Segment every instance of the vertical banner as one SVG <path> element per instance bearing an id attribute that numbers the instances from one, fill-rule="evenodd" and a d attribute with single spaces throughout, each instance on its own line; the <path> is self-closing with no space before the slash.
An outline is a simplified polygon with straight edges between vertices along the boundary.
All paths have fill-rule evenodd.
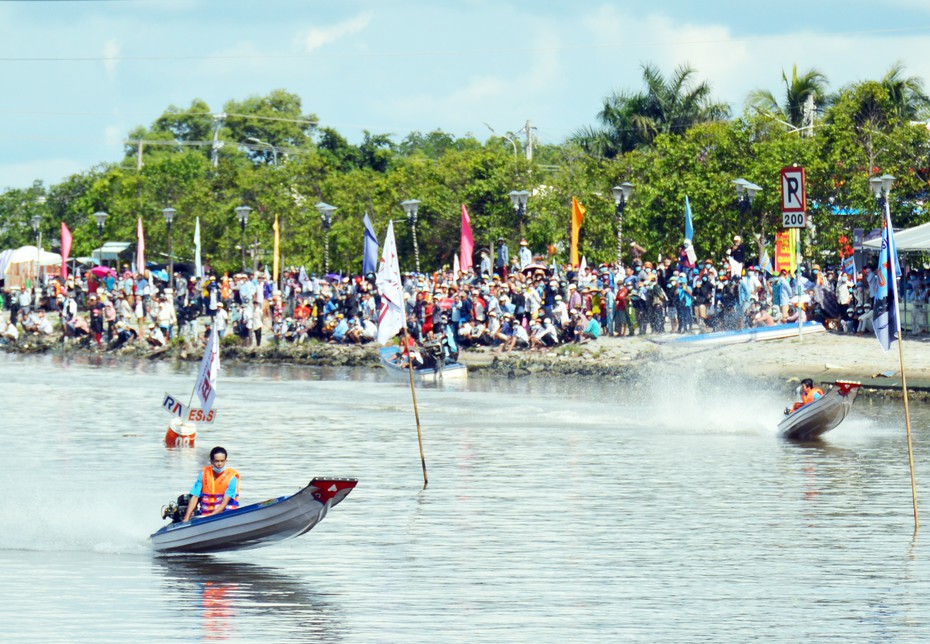
<path id="1" fill-rule="evenodd" d="M 571 236 L 570 263 L 573 267 L 579 266 L 578 248 L 580 231 L 586 211 L 586 209 L 573 195 L 572 199 L 571 222 Z"/>
<path id="2" fill-rule="evenodd" d="M 62 257 L 61 276 L 62 280 L 66 281 L 68 277 L 68 269 L 67 264 L 72 246 L 72 235 L 65 222 L 61 222 L 61 253 Z"/>
<path id="3" fill-rule="evenodd" d="M 474 242 L 469 214 L 464 203 L 462 204 L 461 225 L 460 258 L 459 262 L 461 271 L 465 272 L 471 270 L 473 267 Z"/>
<path id="4" fill-rule="evenodd" d="M 789 229 L 784 229 L 776 232 L 775 249 L 775 273 L 780 273 L 781 270 L 787 270 L 790 274 L 794 269 L 793 232 Z"/>
<path id="5" fill-rule="evenodd" d="M 378 250 L 379 244 L 371 221 L 366 210 L 363 221 L 364 227 L 363 258 L 363 265 L 362 270 L 363 274 L 374 273 L 377 267 L 378 259 Z"/>
<path id="6" fill-rule="evenodd" d="M 145 275 L 146 266 L 145 261 L 145 247 L 143 225 L 142 217 L 139 215 L 137 226 L 137 241 L 136 268 L 138 274 Z"/>
<path id="7" fill-rule="evenodd" d="M 277 214 L 276 213 L 273 225 L 274 238 L 273 245 L 273 270 L 272 281 L 274 284 L 278 284 L 279 273 L 280 233 L 280 228 Z"/>
<path id="8" fill-rule="evenodd" d="M 199 217 L 198 215 L 195 219 L 194 243 L 195 249 L 195 276 L 199 279 L 203 277 L 201 251 L 201 239 Z"/>

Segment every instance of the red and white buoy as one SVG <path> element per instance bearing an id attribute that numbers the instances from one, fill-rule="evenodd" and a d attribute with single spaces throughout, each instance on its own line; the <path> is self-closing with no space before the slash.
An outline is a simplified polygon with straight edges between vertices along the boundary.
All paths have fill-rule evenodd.
<path id="1" fill-rule="evenodd" d="M 174 417 L 169 423 L 165 438 L 165 445 L 170 448 L 181 447 L 194 447 L 196 435 L 196 425 L 192 422 L 187 422 L 178 417 Z"/>

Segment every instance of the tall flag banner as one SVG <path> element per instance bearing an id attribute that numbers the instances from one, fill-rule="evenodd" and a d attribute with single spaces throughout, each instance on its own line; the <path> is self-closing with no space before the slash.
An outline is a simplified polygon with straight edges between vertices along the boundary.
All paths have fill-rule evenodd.
<path id="1" fill-rule="evenodd" d="M 381 295 L 381 304 L 377 340 L 379 344 L 385 344 L 389 341 L 404 327 L 405 321 L 403 295 L 395 240 L 393 230 L 393 221 L 388 226 L 379 267 L 376 277 L 376 285 Z"/>
<path id="2" fill-rule="evenodd" d="M 219 369 L 219 354 L 216 325 L 212 325 L 207 344 L 195 384 L 195 390 L 205 416 L 209 414 L 215 399 L 218 373 Z"/>
<path id="3" fill-rule="evenodd" d="M 685 222 L 684 239 L 690 240 L 693 244 L 694 238 L 694 233 L 692 217 L 692 212 L 688 196 L 686 194 L 685 201 Z"/>
<path id="4" fill-rule="evenodd" d="M 453 258 L 453 274 L 456 278 L 461 275 L 459 255 L 455 255 Z"/>
<path id="5" fill-rule="evenodd" d="M 142 217 L 138 216 L 137 232 L 138 242 L 137 242 L 136 265 L 137 273 L 144 275 L 146 267 L 145 260 L 145 247 L 143 226 Z"/>
<path id="6" fill-rule="evenodd" d="M 894 235 L 889 211 L 886 206 L 882 232 L 882 241 L 877 270 L 877 276 L 878 284 L 873 303 L 873 325 L 876 336 L 882 348 L 886 353 L 890 348 L 891 342 L 900 338 L 900 322 L 898 318 L 898 304 L 897 277 L 900 273 L 897 260 L 897 255 L 894 239 Z"/>
<path id="7" fill-rule="evenodd" d="M 203 277 L 201 253 L 201 237 L 200 232 L 199 215 L 195 219 L 194 243 L 195 247 L 195 275 L 198 279 Z"/>
<path id="8" fill-rule="evenodd" d="M 474 240 L 471 225 L 470 216 L 464 204 L 462 204 L 460 254 L 460 270 L 465 273 L 473 268 Z"/>
<path id="9" fill-rule="evenodd" d="M 273 225 L 274 238 L 273 245 L 273 270 L 272 281 L 275 285 L 278 283 L 279 273 L 280 235 L 280 228 L 277 214 L 276 213 Z"/>
<path id="10" fill-rule="evenodd" d="M 67 280 L 68 274 L 67 262 L 69 258 L 73 240 L 72 235 L 65 222 L 61 222 L 61 251 L 62 259 L 61 274 L 62 280 Z"/>
<path id="11" fill-rule="evenodd" d="M 571 240 L 570 261 L 571 266 L 578 266 L 579 262 L 578 251 L 579 235 L 586 209 L 573 195 L 572 200 Z"/>
<path id="12" fill-rule="evenodd" d="M 378 241 L 371 221 L 366 210 L 364 217 L 364 229 L 363 266 L 362 270 L 363 274 L 367 274 L 376 270 L 378 259 Z"/>

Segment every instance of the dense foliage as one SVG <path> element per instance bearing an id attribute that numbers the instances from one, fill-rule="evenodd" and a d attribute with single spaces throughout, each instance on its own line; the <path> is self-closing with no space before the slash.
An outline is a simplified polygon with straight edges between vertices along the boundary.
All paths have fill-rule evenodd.
<path id="1" fill-rule="evenodd" d="M 582 128 L 565 143 L 537 148 L 533 163 L 516 157 L 510 144 L 496 137 L 485 142 L 438 132 L 413 132 L 399 142 L 391 135 L 366 132 L 360 145 L 352 144 L 332 128 L 316 128 L 316 116 L 305 112 L 299 97 L 284 91 L 227 103 L 219 116 L 199 99 L 184 109 L 171 106 L 150 127 L 132 131 L 123 161 L 98 165 L 55 185 L 9 190 L 0 195 L 0 249 L 34 242 L 31 219 L 39 214 L 46 247 L 54 247 L 62 220 L 74 234 L 73 256 L 89 255 L 101 240 L 91 214 L 101 209 L 109 213 L 104 233 L 106 240 L 135 242 L 136 218 L 143 217 L 149 260 L 164 261 L 168 234 L 161 210 L 169 205 L 177 211 L 172 230 L 176 262 L 192 258 L 195 215 L 200 217 L 204 256 L 219 270 L 238 269 L 242 243 L 259 264 L 270 264 L 274 217 L 281 219 L 283 263 L 322 271 L 325 232 L 314 204 L 323 201 L 338 207 L 329 232 L 331 271 L 360 271 L 364 215 L 367 211 L 380 238 L 393 218 L 404 270 L 413 268 L 412 233 L 399 202 L 418 198 L 417 237 L 423 271 L 451 265 L 459 244 L 461 204 L 469 209 L 478 248 L 503 235 L 514 250 L 522 234 L 538 255 L 554 248 L 557 260 L 567 261 L 572 195 L 588 207 L 579 245 L 589 264 L 616 260 L 617 221 L 611 187 L 628 180 L 636 187 L 624 214 L 623 237 L 645 247 L 650 257 L 674 253 L 682 240 L 685 195 L 691 199 L 698 254 L 719 257 L 734 234 L 771 243 L 781 223 L 779 169 L 794 164 L 806 167 L 812 227 L 806 236 L 805 254 L 835 262 L 841 236 L 881 225 L 867 180 L 876 173 L 896 176 L 892 213 L 899 228 L 927 221 L 927 183 L 930 178 L 930 134 L 925 123 L 928 102 L 919 79 L 906 77 L 898 64 L 881 80 L 859 82 L 826 96 L 826 79 L 816 70 L 784 77 L 785 99 L 759 89 L 748 99 L 745 114 L 728 119 L 728 108 L 713 101 L 707 84 L 693 82 L 694 70 L 681 66 L 667 80 L 653 66 L 644 67 L 644 92 L 612 92 L 598 115 L 599 127 Z M 748 211 L 738 207 L 732 181 L 740 176 L 764 188 Z M 524 221 L 520 221 L 507 195 L 511 190 L 531 191 Z M 818 100 L 812 128 L 801 129 L 803 105 Z M 234 210 L 244 203 L 253 209 L 243 235 Z"/>

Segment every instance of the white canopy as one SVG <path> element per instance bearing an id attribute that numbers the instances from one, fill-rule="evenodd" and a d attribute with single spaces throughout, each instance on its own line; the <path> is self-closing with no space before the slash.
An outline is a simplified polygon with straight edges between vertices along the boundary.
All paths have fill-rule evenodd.
<path id="1" fill-rule="evenodd" d="M 898 252 L 930 252 L 930 222 L 911 228 L 895 232 L 894 237 L 895 245 Z M 877 251 L 881 249 L 881 237 L 863 243 L 864 248 Z"/>
<path id="2" fill-rule="evenodd" d="M 35 264 L 37 261 L 39 266 L 53 266 L 62 264 L 62 259 L 60 254 L 43 250 L 39 253 L 36 246 L 24 246 L 17 249 L 8 250 L 0 253 L 0 275 L 8 273 L 16 264 Z"/>

